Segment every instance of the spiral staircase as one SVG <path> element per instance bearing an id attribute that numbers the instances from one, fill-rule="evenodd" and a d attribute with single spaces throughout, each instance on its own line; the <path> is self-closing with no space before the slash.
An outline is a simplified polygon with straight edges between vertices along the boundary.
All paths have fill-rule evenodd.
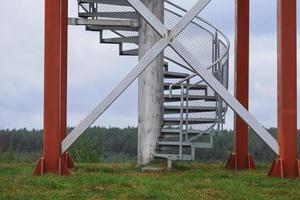
<path id="1" fill-rule="evenodd" d="M 163 86 L 164 94 L 164 116 L 160 135 L 158 140 L 155 154 L 153 156 L 159 158 L 164 158 L 170 161 L 175 160 L 195 160 L 195 150 L 198 148 L 213 148 L 213 136 L 222 132 L 227 106 L 211 87 L 206 84 L 189 66 L 186 62 L 182 60 L 178 54 L 170 48 L 166 48 L 164 52 L 165 63 L 164 64 L 164 82 Z M 123 56 L 138 56 L 139 49 L 139 22 L 140 16 L 130 5 L 126 0 L 78 0 L 78 12 L 79 18 L 69 18 L 69 24 L 74 25 L 81 25 L 85 26 L 87 31 L 92 31 L 99 32 L 100 39 L 100 43 L 105 44 L 115 44 L 119 46 L 119 54 Z M 178 38 L 192 54 L 196 56 L 202 65 L 215 76 L 227 89 L 228 85 L 228 77 L 229 43 L 227 38 L 216 28 L 200 17 L 196 17 L 185 29 L 178 37 Z M 170 1 L 165 0 L 165 5 L 164 22 L 167 26 L 172 27 L 176 24 L 187 11 Z"/>

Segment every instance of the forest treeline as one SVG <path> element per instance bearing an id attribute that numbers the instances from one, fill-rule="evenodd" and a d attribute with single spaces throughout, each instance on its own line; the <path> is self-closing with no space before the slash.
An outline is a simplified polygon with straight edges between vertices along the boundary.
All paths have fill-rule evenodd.
<path id="1" fill-rule="evenodd" d="M 136 160 L 137 150 L 137 128 L 133 127 L 123 128 L 113 128 L 93 127 L 88 129 L 84 135 L 73 145 L 69 151 L 76 162 L 128 162 Z M 37 160 L 41 156 L 43 136 L 42 130 L 12 129 L 14 130 L 0 130 L 0 161 L 5 162 L 32 162 Z M 225 130 L 222 134 L 214 137 L 214 148 L 210 149 L 201 149 L 197 150 L 197 160 L 204 162 L 225 162 L 232 151 L 233 145 L 233 139 L 234 135 L 232 131 Z M 274 153 L 254 134 L 250 130 L 249 144 L 249 148 L 252 155 L 257 162 L 271 162 L 275 157 Z M 274 128 L 268 129 L 275 138 L 277 130 Z M 300 147 L 300 142 L 298 146 Z"/>

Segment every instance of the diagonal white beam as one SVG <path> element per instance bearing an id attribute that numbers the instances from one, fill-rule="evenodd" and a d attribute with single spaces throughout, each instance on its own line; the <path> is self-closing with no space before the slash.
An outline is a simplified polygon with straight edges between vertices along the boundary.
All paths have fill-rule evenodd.
<path id="1" fill-rule="evenodd" d="M 272 136 L 241 104 L 231 95 L 228 91 L 209 71 L 202 67 L 197 58 L 186 49 L 181 43 L 174 39 L 170 45 L 178 54 L 183 59 L 190 65 L 190 67 L 194 69 L 215 92 L 219 94 L 224 101 L 248 124 L 265 143 L 279 156 L 279 147 L 277 141 Z"/>
<path id="2" fill-rule="evenodd" d="M 186 15 L 182 17 L 180 21 L 176 24 L 172 30 L 172 34 L 175 36 L 177 36 L 192 20 L 208 5 L 211 0 L 200 0 L 195 4 L 196 5 L 192 7 L 190 11 L 186 13 Z"/>
<path id="3" fill-rule="evenodd" d="M 144 71 L 161 52 L 168 46 L 168 42 L 164 37 L 158 41 L 148 53 L 142 58 L 134 69 L 115 87 L 111 92 L 83 121 L 62 141 L 61 146 L 61 154 L 62 154 L 82 135 L 84 131 L 90 127 L 92 123 L 96 121 L 105 110 L 123 93 L 140 74 Z"/>
<path id="4" fill-rule="evenodd" d="M 136 11 L 149 23 L 149 25 L 153 27 L 153 29 L 159 33 L 161 37 L 164 37 L 164 35 L 167 31 L 167 29 L 155 15 L 139 0 L 127 0 Z"/>

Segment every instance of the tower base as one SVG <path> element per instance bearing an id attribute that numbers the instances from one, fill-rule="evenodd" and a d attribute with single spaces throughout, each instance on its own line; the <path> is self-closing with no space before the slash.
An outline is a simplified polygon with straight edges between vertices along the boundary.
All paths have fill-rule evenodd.
<path id="1" fill-rule="evenodd" d="M 58 162 L 57 169 L 56 168 L 55 172 L 51 172 L 49 173 L 54 173 L 59 175 L 63 175 L 65 176 L 70 175 L 70 169 L 74 169 L 75 167 L 74 161 L 68 153 L 64 153 L 60 158 L 59 156 L 57 164 Z M 38 162 L 38 163 L 34 170 L 33 175 L 36 176 L 41 176 L 48 172 L 47 169 L 47 167 L 45 165 L 45 159 L 43 156 Z"/>
<path id="2" fill-rule="evenodd" d="M 226 164 L 226 168 L 229 169 L 234 170 L 251 169 L 255 169 L 255 163 L 251 155 L 252 154 L 248 154 L 247 159 L 247 164 L 245 165 L 240 165 L 238 162 L 236 153 L 232 153 L 229 159 Z"/>
<path id="3" fill-rule="evenodd" d="M 268 172 L 268 176 L 272 177 L 285 178 L 300 178 L 300 160 L 296 160 L 295 163 L 294 169 L 291 169 L 287 170 L 284 164 L 284 160 L 280 159 L 276 159 L 272 164 L 270 171 Z"/>

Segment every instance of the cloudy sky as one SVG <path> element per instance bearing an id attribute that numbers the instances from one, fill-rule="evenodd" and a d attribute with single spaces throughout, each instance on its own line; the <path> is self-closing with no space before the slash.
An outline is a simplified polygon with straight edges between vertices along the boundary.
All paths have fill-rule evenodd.
<path id="1" fill-rule="evenodd" d="M 43 120 L 43 37 L 44 5 L 42 0 L 20 0 L 16 1 L 1 1 L 0 25 L 0 128 L 42 128 Z M 110 45 L 102 45 L 98 44 L 99 38 L 97 33 L 86 32 L 83 27 L 69 27 L 69 36 L 68 119 L 68 126 L 76 126 L 119 81 L 123 77 L 135 66 L 137 59 L 118 56 L 118 46 Z M 250 110 L 258 119 L 263 124 L 268 127 L 275 126 L 276 122 L 276 20 L 276 0 L 251 0 L 251 48 L 250 63 L 251 69 Z M 96 123 L 97 125 L 125 127 L 137 124 L 137 88 L 135 83 L 103 114 Z M 220 29 L 230 38 L 232 46 L 234 45 L 234 0 L 213 0 L 201 15 Z M 230 90 L 232 93 L 233 77 L 233 65 L 234 57 L 232 47 L 231 51 L 230 82 Z M 69 15 L 76 18 L 76 0 L 70 0 Z M 184 1 L 180 0 L 173 1 L 187 8 L 194 4 L 195 0 Z M 227 115 L 227 128 L 232 128 L 232 112 Z"/>

